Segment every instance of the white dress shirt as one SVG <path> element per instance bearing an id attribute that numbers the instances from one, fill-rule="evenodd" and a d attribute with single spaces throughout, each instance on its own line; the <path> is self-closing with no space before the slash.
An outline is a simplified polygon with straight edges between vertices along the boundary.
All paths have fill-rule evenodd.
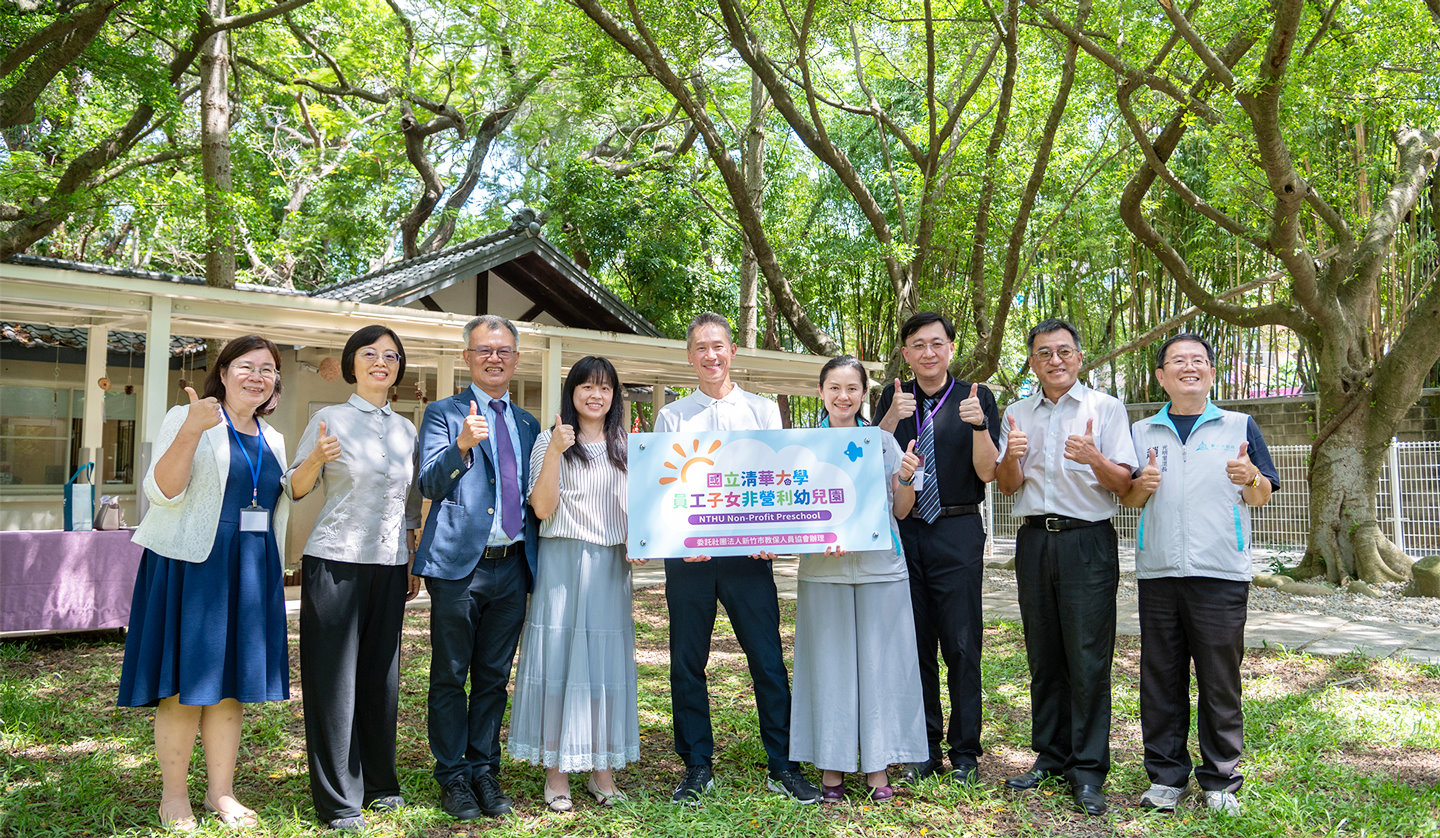
<path id="1" fill-rule="evenodd" d="M 654 432 L 757 430 L 782 429 L 778 405 L 773 401 L 745 391 L 736 384 L 722 399 L 715 399 L 697 389 L 692 394 L 663 407 L 655 419 Z"/>
<path id="2" fill-rule="evenodd" d="M 1099 483 L 1091 467 L 1064 457 L 1066 438 L 1072 435 L 1084 435 L 1088 420 L 1092 420 L 1096 447 L 1113 462 L 1127 465 L 1133 470 L 1137 462 L 1130 435 L 1128 415 L 1123 404 L 1116 398 L 1077 382 L 1054 403 L 1044 396 L 1043 389 L 1010 405 L 1001 421 L 1000 460 L 1005 456 L 1010 431 L 1009 418 L 1013 417 L 1027 439 L 1027 454 L 1020 460 L 1023 482 L 1012 508 L 1013 516 L 1058 515 L 1090 521 L 1111 519 L 1118 511 L 1117 498 Z"/>

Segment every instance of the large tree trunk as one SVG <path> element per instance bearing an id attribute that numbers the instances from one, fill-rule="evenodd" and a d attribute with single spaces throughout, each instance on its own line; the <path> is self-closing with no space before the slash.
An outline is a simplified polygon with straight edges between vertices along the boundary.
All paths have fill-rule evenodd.
<path id="1" fill-rule="evenodd" d="M 1301 576 L 1323 575 L 1331 583 L 1342 584 L 1349 580 L 1398 581 L 1409 578 L 1411 562 L 1380 529 L 1377 517 L 1376 490 L 1386 454 L 1386 430 L 1392 423 L 1374 415 L 1368 406 L 1357 407 L 1342 419 L 1313 452 L 1309 472 L 1310 539 L 1305 557 L 1295 574 Z"/>
<path id="2" fill-rule="evenodd" d="M 230 203 L 230 195 L 233 190 L 231 158 L 228 138 L 230 125 L 228 32 L 219 30 L 206 43 L 199 58 L 202 96 L 200 118 L 201 149 L 204 184 L 204 211 L 208 235 L 205 262 L 205 277 L 207 286 L 234 288 L 236 267 L 235 245 L 238 237 Z M 226 0 L 207 0 L 207 9 L 212 19 L 219 20 L 226 16 Z"/>
<path id="3" fill-rule="evenodd" d="M 742 153 L 742 165 L 747 193 L 752 211 L 759 217 L 763 211 L 763 196 L 765 149 L 764 119 L 767 108 L 765 91 L 757 75 L 750 75 L 751 111 Z M 739 316 L 737 328 L 740 345 L 749 348 L 757 347 L 759 260 L 748 236 L 741 232 L 741 248 Z"/>

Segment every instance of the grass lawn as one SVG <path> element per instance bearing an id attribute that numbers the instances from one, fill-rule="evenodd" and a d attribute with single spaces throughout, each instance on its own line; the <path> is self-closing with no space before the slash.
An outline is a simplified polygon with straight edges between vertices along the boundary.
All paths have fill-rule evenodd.
<path id="1" fill-rule="evenodd" d="M 717 792 L 699 809 L 671 806 L 668 795 L 681 768 L 671 748 L 664 593 L 655 587 L 636 593 L 642 760 L 616 775 L 633 802 L 607 812 L 593 803 L 575 780 L 576 811 L 560 816 L 543 809 L 541 769 L 506 761 L 500 779 L 517 804 L 516 816 L 458 824 L 439 811 L 425 732 L 425 699 L 428 664 L 428 611 L 406 616 L 398 758 L 409 807 L 394 814 L 369 816 L 368 836 L 519 836 L 900 835 L 1387 836 L 1440 835 L 1440 667 L 1356 656 L 1333 659 L 1274 652 L 1250 652 L 1245 665 L 1246 746 L 1242 816 L 1230 820 L 1188 807 L 1172 817 L 1144 812 L 1134 805 L 1146 786 L 1138 728 L 1138 640 L 1121 637 L 1115 659 L 1113 769 L 1107 786 L 1112 812 L 1100 819 L 1076 813 L 1060 786 L 1035 793 L 1009 793 L 999 781 L 1030 766 L 1028 681 L 1019 624 L 998 623 L 987 626 L 984 665 L 985 748 L 981 785 L 963 790 L 932 781 L 883 805 L 801 806 L 762 791 L 765 762 L 743 657 L 722 614 L 709 669 L 717 748 Z M 0 642 L 0 836 L 146 835 L 157 831 L 159 784 L 149 712 L 113 706 L 124 640 L 110 635 Z M 250 834 L 285 836 L 322 835 L 309 801 L 298 670 L 291 670 L 293 701 L 249 707 L 237 775 L 237 796 L 261 812 L 262 826 Z M 203 760 L 197 746 L 190 795 L 198 812 L 203 789 Z M 202 836 L 227 834 L 224 826 L 202 819 Z M 794 602 L 781 601 L 784 624 L 793 626 Z"/>

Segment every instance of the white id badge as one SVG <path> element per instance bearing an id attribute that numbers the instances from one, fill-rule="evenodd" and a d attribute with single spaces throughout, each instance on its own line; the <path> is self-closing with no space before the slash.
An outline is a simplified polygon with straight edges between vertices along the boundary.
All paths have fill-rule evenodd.
<path id="1" fill-rule="evenodd" d="M 269 530 L 270 524 L 270 510 L 258 507 L 249 507 L 240 509 L 240 532 L 264 532 Z"/>
<path id="2" fill-rule="evenodd" d="M 922 491 L 924 483 L 925 473 L 923 470 L 917 470 L 913 475 L 913 488 L 916 493 Z"/>

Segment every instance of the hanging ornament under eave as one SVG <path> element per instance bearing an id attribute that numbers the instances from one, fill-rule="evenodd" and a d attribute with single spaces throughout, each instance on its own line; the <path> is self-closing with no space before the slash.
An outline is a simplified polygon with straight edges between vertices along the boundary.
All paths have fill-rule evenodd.
<path id="1" fill-rule="evenodd" d="M 338 380 L 341 376 L 341 370 L 339 361 L 332 357 L 327 357 L 320 362 L 318 366 L 318 373 L 321 378 L 328 382 L 333 382 Z"/>
<path id="2" fill-rule="evenodd" d="M 102 376 L 97 381 L 97 385 L 99 389 L 105 392 L 109 391 L 111 387 L 110 378 Z"/>

